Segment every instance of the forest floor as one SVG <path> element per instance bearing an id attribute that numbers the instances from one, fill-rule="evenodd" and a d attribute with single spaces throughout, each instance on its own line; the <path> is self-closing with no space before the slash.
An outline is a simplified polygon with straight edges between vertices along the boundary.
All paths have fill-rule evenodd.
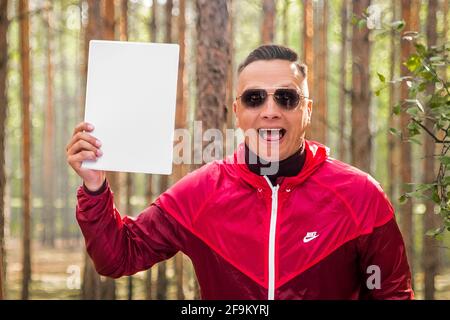
<path id="1" fill-rule="evenodd" d="M 30 299 L 80 299 L 80 286 L 84 255 L 84 243 L 80 240 L 76 240 L 70 243 L 57 242 L 55 248 L 47 248 L 34 241 L 32 249 L 32 281 L 30 287 Z M 21 291 L 21 242 L 17 239 L 7 241 L 7 299 L 19 299 Z M 436 299 L 450 300 L 450 269 L 445 269 L 446 272 L 442 273 L 436 277 Z M 194 299 L 194 282 L 191 261 L 185 256 L 184 263 L 185 267 L 184 277 L 186 285 L 184 291 L 187 299 Z M 133 276 L 133 299 L 145 299 L 145 273 L 141 272 Z M 127 299 L 128 287 L 128 276 L 116 280 L 116 291 L 117 299 Z M 169 284 L 168 289 L 168 299 L 176 299 L 176 291 L 175 286 L 170 284 L 174 280 L 173 263 L 170 259 L 167 266 L 167 272 Z M 423 299 L 423 273 L 416 273 L 415 280 L 415 293 L 416 299 Z M 153 266 L 152 279 L 156 281 L 156 267 Z"/>
<path id="2" fill-rule="evenodd" d="M 32 280 L 30 286 L 30 299 L 55 299 L 59 300 L 74 299 L 81 299 L 81 285 L 84 261 L 84 240 L 75 240 L 70 243 L 64 243 L 57 241 L 55 248 L 44 247 L 35 241 L 32 246 Z M 7 299 L 20 299 L 21 293 L 22 270 L 21 255 L 21 242 L 17 239 L 7 241 L 7 280 L 6 287 Z M 184 291 L 186 299 L 194 299 L 194 279 L 188 275 L 192 270 L 190 260 L 184 255 L 185 269 L 183 273 L 185 286 Z M 145 299 L 145 286 L 146 272 L 140 272 L 133 276 L 133 300 Z M 168 299 L 176 299 L 176 288 L 174 284 L 173 258 L 167 262 L 167 270 L 168 286 L 167 295 Z M 116 280 L 116 293 L 117 299 L 128 299 L 128 276 Z M 155 289 L 157 270 L 154 265 L 152 275 L 152 284 Z M 155 290 L 151 293 L 155 297 Z"/>

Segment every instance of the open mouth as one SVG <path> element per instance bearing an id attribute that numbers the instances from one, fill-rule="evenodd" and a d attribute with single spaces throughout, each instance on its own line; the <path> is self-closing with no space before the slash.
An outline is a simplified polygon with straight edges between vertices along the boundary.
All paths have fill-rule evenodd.
<path id="1" fill-rule="evenodd" d="M 262 128 L 258 129 L 258 131 L 259 136 L 264 140 L 269 142 L 273 142 L 280 141 L 284 136 L 286 132 L 287 131 L 283 128 Z"/>

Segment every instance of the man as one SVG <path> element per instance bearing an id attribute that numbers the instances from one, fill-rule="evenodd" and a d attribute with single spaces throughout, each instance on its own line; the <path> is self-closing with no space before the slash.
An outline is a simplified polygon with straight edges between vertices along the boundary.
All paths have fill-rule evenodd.
<path id="1" fill-rule="evenodd" d="M 101 157 L 100 144 L 88 132 L 92 130 L 86 122 L 78 125 L 67 147 L 67 161 L 85 182 L 78 192 L 77 219 L 86 241 L 87 249 L 99 274 L 116 278 L 150 268 L 153 264 L 171 257 L 180 250 L 192 259 L 200 286 L 202 299 L 412 299 L 411 277 L 403 241 L 394 217 L 393 209 L 378 183 L 369 175 L 330 157 L 327 148 L 318 143 L 303 139 L 311 118 L 312 102 L 308 97 L 306 66 L 297 63 L 297 54 L 284 46 L 266 45 L 255 49 L 240 66 L 236 100 L 233 105 L 238 127 L 245 131 L 257 132 L 256 139 L 245 138 L 232 157 L 209 163 L 185 177 L 164 193 L 136 218 L 121 217 L 113 202 L 113 195 L 103 172 L 81 169 L 81 161 Z M 257 161 L 249 160 L 257 155 Z"/>

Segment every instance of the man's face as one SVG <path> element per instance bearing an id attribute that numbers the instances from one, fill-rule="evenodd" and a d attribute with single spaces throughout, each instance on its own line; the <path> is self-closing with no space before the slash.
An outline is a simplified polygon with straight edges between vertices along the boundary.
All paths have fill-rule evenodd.
<path id="1" fill-rule="evenodd" d="M 233 109 L 236 115 L 236 126 L 242 129 L 245 135 L 246 143 L 251 150 L 260 157 L 269 161 L 276 161 L 285 159 L 294 154 L 302 145 L 306 129 L 309 124 L 312 110 L 312 101 L 301 98 L 299 103 L 295 108 L 288 110 L 279 106 L 274 100 L 273 95 L 269 95 L 261 106 L 250 108 L 245 105 L 240 98 L 233 103 Z M 274 92 L 276 88 L 288 88 L 295 89 L 303 96 L 308 96 L 307 82 L 294 63 L 284 60 L 261 60 L 250 63 L 239 75 L 237 89 L 237 98 L 247 89 L 266 89 L 269 94 Z M 254 134 L 249 137 L 249 132 Z"/>

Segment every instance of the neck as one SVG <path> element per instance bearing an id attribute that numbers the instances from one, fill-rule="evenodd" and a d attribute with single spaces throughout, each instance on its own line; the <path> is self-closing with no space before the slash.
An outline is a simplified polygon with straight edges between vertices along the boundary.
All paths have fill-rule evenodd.
<path id="1" fill-rule="evenodd" d="M 300 172 L 304 164 L 306 156 L 305 147 L 303 142 L 302 146 L 293 154 L 287 158 L 277 162 L 268 162 L 262 159 L 251 151 L 245 143 L 245 160 L 246 164 L 250 171 L 254 173 L 259 175 L 263 175 L 261 172 L 263 168 L 267 168 L 278 164 L 278 169 L 276 173 L 272 175 L 267 175 L 273 185 L 277 185 L 277 179 L 282 177 L 286 177 L 295 176 Z M 250 159 L 256 159 L 256 163 L 250 163 Z"/>

